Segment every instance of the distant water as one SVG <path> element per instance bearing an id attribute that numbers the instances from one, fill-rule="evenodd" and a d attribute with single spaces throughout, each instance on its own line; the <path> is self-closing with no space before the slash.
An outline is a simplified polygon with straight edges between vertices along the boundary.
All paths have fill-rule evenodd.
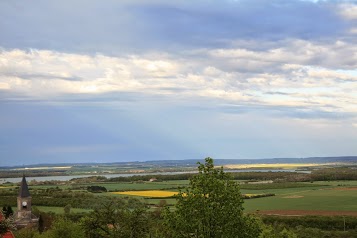
<path id="1" fill-rule="evenodd" d="M 150 173 L 139 173 L 117 174 L 98 174 L 84 175 L 62 176 L 55 176 L 33 177 L 27 177 L 28 182 L 29 181 L 33 180 L 40 181 L 49 181 L 53 180 L 62 181 L 68 181 L 74 178 L 83 178 L 93 176 L 103 176 L 107 178 L 122 177 L 129 177 L 137 175 L 163 175 L 193 173 L 198 173 L 194 171 L 189 172 L 185 171 L 187 172 L 172 172 Z M 267 169 L 261 170 L 246 169 L 244 170 L 226 170 L 226 172 L 292 172 L 311 173 L 311 171 L 295 171 L 297 170 L 271 169 L 272 170 Z M 22 177 L 18 177 L 20 178 L 0 178 L 0 184 L 2 184 L 6 182 L 17 183 L 21 181 Z"/>

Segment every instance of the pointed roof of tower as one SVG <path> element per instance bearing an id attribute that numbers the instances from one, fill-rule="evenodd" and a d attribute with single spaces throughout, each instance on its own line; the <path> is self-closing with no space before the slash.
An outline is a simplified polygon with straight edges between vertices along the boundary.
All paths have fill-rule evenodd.
<path id="1" fill-rule="evenodd" d="M 20 187 L 19 194 L 18 196 L 21 197 L 30 197 L 30 195 L 28 187 L 25 176 L 24 174 L 23 176 Z"/>

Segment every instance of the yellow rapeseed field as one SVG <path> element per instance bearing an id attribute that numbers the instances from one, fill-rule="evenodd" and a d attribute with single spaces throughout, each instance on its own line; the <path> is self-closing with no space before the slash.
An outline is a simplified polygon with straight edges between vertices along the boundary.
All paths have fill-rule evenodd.
<path id="1" fill-rule="evenodd" d="M 178 194 L 178 192 L 169 191 L 157 190 L 148 190 L 144 191 L 134 191 L 116 192 L 112 192 L 112 194 L 130 195 L 134 196 L 151 197 L 168 197 L 173 196 Z"/>
<path id="2" fill-rule="evenodd" d="M 12 188 L 16 186 L 0 186 L 0 189 Z"/>
<path id="3" fill-rule="evenodd" d="M 252 197 L 257 195 L 261 195 L 259 194 L 241 194 L 248 197 Z"/>

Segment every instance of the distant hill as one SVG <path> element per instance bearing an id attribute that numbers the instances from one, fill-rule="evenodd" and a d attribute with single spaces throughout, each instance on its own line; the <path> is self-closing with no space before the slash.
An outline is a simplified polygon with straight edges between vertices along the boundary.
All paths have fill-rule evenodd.
<path id="1" fill-rule="evenodd" d="M 71 166 L 79 167 L 84 166 L 115 166 L 148 167 L 152 166 L 159 167 L 196 167 L 197 162 L 204 162 L 204 159 L 196 160 L 191 159 L 189 160 L 159 160 L 147 161 L 139 162 L 141 161 L 127 162 L 98 163 L 68 163 L 46 164 L 36 164 L 30 165 L 14 166 L 0 167 L 0 169 L 17 168 L 25 168 L 23 167 L 32 168 L 36 167 Z M 337 156 L 335 157 L 318 157 L 296 158 L 278 158 L 256 159 L 215 159 L 215 165 L 238 164 L 265 164 L 288 163 L 349 163 L 357 163 L 357 156 Z"/>

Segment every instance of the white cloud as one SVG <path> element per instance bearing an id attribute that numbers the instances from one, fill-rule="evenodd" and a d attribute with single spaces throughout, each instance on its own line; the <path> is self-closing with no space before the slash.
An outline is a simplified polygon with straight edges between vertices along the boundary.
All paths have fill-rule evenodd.
<path id="1" fill-rule="evenodd" d="M 349 33 L 353 34 L 357 34 L 357 28 L 351 28 L 349 32 Z"/>
<path id="2" fill-rule="evenodd" d="M 337 41 L 329 44 L 304 41 L 300 40 L 293 40 L 270 45 L 266 50 L 235 46 L 230 49 L 199 50 L 183 53 L 179 56 L 166 53 L 157 53 L 117 57 L 98 54 L 94 55 L 72 54 L 46 50 L 0 50 L 0 90 L 23 95 L 27 97 L 41 99 L 62 98 L 70 94 L 85 94 L 94 97 L 99 94 L 122 92 L 132 92 L 144 95 L 160 95 L 174 99 L 178 97 L 187 98 L 187 103 L 194 98 L 204 98 L 242 105 L 259 105 L 265 107 L 281 107 L 293 110 L 298 107 L 308 109 L 307 112 L 316 111 L 356 114 L 357 108 L 355 104 L 357 87 L 357 76 L 354 69 L 348 70 L 357 64 L 357 55 L 350 52 L 357 52 L 356 46 L 342 41 Z"/>
<path id="3" fill-rule="evenodd" d="M 353 4 L 340 4 L 339 7 L 339 11 L 342 17 L 343 17 L 349 20 L 356 20 L 357 18 L 357 5 Z"/>
<path id="4" fill-rule="evenodd" d="M 246 49 L 238 48 L 239 45 L 232 49 L 216 49 L 210 50 L 208 54 L 213 57 L 225 59 L 225 63 L 228 62 L 232 67 L 237 64 L 241 63 L 245 66 L 251 64 L 252 67 L 260 67 L 260 69 L 267 70 L 267 67 L 273 67 L 286 64 L 290 65 L 312 65 L 337 69 L 355 69 L 357 65 L 357 45 L 339 40 L 331 43 L 323 43 L 292 39 L 278 42 L 274 45 L 269 45 L 267 49 L 263 50 Z M 255 42 L 256 47 L 259 47 L 259 42 Z"/>

